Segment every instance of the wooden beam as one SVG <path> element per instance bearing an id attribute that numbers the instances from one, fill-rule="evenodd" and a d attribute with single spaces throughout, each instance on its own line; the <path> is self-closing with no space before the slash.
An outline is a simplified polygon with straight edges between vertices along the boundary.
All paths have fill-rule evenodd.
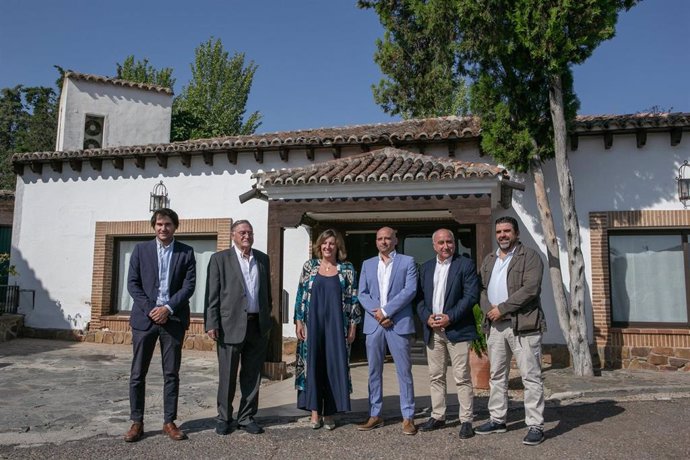
<path id="1" fill-rule="evenodd" d="M 262 149 L 258 148 L 257 147 L 254 151 L 254 157 L 256 162 L 260 164 L 262 164 L 263 163 L 264 153 Z"/>
<path id="2" fill-rule="evenodd" d="M 604 144 L 605 150 L 609 150 L 612 146 L 613 142 L 613 135 L 612 133 L 607 131 L 608 132 L 604 132 Z"/>
<path id="3" fill-rule="evenodd" d="M 370 150 L 370 146 L 367 144 L 362 144 L 364 143 L 360 144 L 360 148 L 361 152 L 369 152 Z"/>
<path id="4" fill-rule="evenodd" d="M 145 157 L 142 155 L 136 155 L 134 159 L 135 159 L 135 166 L 139 169 L 145 169 L 146 157 Z"/>
<path id="5" fill-rule="evenodd" d="M 213 161 L 214 153 L 209 151 L 203 151 L 202 154 L 204 162 L 206 165 L 213 166 Z"/>
<path id="6" fill-rule="evenodd" d="M 284 162 L 288 162 L 289 160 L 289 149 L 284 147 L 280 147 L 278 151 L 280 159 Z"/>
<path id="7" fill-rule="evenodd" d="M 156 157 L 158 165 L 162 168 L 165 169 L 167 168 L 168 158 L 167 154 L 163 153 L 156 153 Z"/>
<path id="8" fill-rule="evenodd" d="M 644 129 L 638 129 L 636 132 L 636 138 L 637 148 L 640 148 L 646 145 L 647 137 L 647 131 Z"/>
<path id="9" fill-rule="evenodd" d="M 188 168 L 191 166 L 191 154 L 187 153 L 180 153 L 181 161 L 184 166 Z"/>
<path id="10" fill-rule="evenodd" d="M 62 161 L 58 160 L 51 160 L 50 163 L 51 166 L 53 171 L 56 172 L 61 173 L 62 171 Z"/>
<path id="11" fill-rule="evenodd" d="M 114 157 L 112 160 L 113 165 L 115 169 L 122 170 L 123 170 L 124 164 L 124 159 L 121 157 Z"/>
<path id="12" fill-rule="evenodd" d="M 312 147 L 306 147 L 306 155 L 308 160 L 313 162 L 315 157 L 314 150 L 314 148 Z"/>
<path id="13" fill-rule="evenodd" d="M 237 163 L 238 154 L 237 151 L 229 151 L 228 153 L 227 151 L 227 156 L 228 160 L 231 164 L 236 165 Z"/>
<path id="14" fill-rule="evenodd" d="M 13 170 L 15 174 L 20 175 L 20 176 L 24 174 L 24 164 L 20 163 L 14 163 L 13 166 Z"/>
<path id="15" fill-rule="evenodd" d="M 89 158 L 89 161 L 91 168 L 95 170 L 100 172 L 102 169 L 102 159 L 100 158 Z"/>
<path id="16" fill-rule="evenodd" d="M 671 146 L 675 146 L 679 144 L 681 142 L 682 136 L 682 128 L 678 127 L 676 127 L 671 129 L 670 134 L 670 138 Z"/>
<path id="17" fill-rule="evenodd" d="M 579 138 L 578 134 L 571 134 L 570 137 L 570 143 L 571 149 L 572 151 L 576 151 L 578 149 L 579 143 Z"/>
<path id="18" fill-rule="evenodd" d="M 42 174 L 42 167 L 43 167 L 42 163 L 36 161 L 32 161 L 30 164 L 30 167 L 32 171 L 36 174 Z"/>
<path id="19" fill-rule="evenodd" d="M 340 146 L 333 146 L 332 149 L 332 154 L 334 159 L 340 159 L 342 154 Z"/>
<path id="20" fill-rule="evenodd" d="M 77 172 L 81 172 L 82 168 L 82 160 L 80 159 L 76 159 L 72 158 L 74 159 L 69 159 L 69 164 L 72 170 Z"/>
<path id="21" fill-rule="evenodd" d="M 420 144 L 416 147 L 418 148 L 418 153 L 423 154 L 425 154 L 425 144 Z"/>
<path id="22" fill-rule="evenodd" d="M 454 142 L 450 142 L 447 144 L 448 152 L 448 157 L 453 158 L 455 157 L 456 143 Z"/>

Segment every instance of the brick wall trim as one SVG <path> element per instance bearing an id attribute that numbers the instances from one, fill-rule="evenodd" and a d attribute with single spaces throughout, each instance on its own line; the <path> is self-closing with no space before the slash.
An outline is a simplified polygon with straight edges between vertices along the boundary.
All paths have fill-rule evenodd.
<path id="1" fill-rule="evenodd" d="M 113 315 L 111 302 L 113 285 L 113 268 L 115 244 L 115 240 L 120 237 L 155 237 L 149 221 L 118 221 L 112 222 L 102 221 L 96 223 L 94 242 L 94 252 L 92 286 L 90 330 L 110 329 L 123 332 L 129 330 L 128 315 Z M 217 239 L 217 250 L 228 249 L 231 245 L 230 227 L 232 222 L 231 218 L 217 218 L 213 219 L 181 219 L 176 235 L 185 236 L 215 235 Z"/>

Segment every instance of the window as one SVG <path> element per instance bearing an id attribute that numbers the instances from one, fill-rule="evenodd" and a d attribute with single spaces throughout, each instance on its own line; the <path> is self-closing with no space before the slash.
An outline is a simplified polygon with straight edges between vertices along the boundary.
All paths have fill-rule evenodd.
<path id="1" fill-rule="evenodd" d="M 176 240 L 184 243 L 194 248 L 196 261 L 196 290 L 190 301 L 190 309 L 192 314 L 203 314 L 205 289 L 207 269 L 211 255 L 216 252 L 217 245 L 216 238 L 206 237 L 175 237 Z M 116 270 L 117 286 L 113 303 L 115 311 L 119 313 L 127 313 L 131 311 L 132 305 L 132 300 L 127 290 L 127 278 L 130 259 L 135 245 L 143 241 L 150 241 L 151 237 L 134 239 L 119 239 L 116 243 L 116 257 L 117 263 Z"/>
<path id="2" fill-rule="evenodd" d="M 612 324 L 622 326 L 647 325 L 654 323 L 683 326 L 688 324 L 688 303 L 687 288 L 690 272 L 688 252 L 688 232 L 678 231 L 666 231 L 664 232 L 639 232 L 617 233 L 609 232 L 609 262 Z"/>

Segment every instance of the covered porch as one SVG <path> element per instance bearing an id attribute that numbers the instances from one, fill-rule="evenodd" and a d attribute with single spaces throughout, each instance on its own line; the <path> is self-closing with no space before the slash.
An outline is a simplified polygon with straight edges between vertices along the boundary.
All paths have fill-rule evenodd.
<path id="1" fill-rule="evenodd" d="M 437 228 L 448 227 L 458 235 L 465 233 L 464 244 L 475 261 L 482 259 L 492 248 L 492 211 L 498 207 L 510 208 L 513 189 L 523 189 L 522 185 L 511 181 L 505 169 L 491 164 L 470 162 L 421 154 L 390 147 L 314 165 L 255 174 L 257 181 L 252 190 L 243 195 L 243 199 L 260 198 L 268 201 L 267 251 L 271 259 L 272 307 L 273 326 L 265 368 L 266 375 L 279 380 L 286 374 L 286 364 L 282 359 L 283 322 L 289 322 L 289 305 L 284 305 L 283 274 L 285 240 L 284 231 L 289 228 L 307 227 L 311 242 L 325 228 L 336 228 L 346 236 L 373 232 L 382 225 L 424 229 L 421 234 Z M 353 252 L 357 257 L 350 258 L 358 271 L 363 258 L 374 255 L 358 246 Z M 399 245 L 399 252 L 413 252 L 413 245 L 407 251 Z"/>

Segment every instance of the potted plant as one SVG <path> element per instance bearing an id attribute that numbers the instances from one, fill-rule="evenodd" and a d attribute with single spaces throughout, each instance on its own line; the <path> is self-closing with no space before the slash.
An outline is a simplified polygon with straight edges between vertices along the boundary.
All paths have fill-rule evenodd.
<path id="1" fill-rule="evenodd" d="M 473 313 L 475 321 L 475 326 L 479 337 L 471 342 L 470 347 L 471 348 L 470 359 L 471 375 L 473 387 L 479 389 L 489 389 L 490 365 L 488 358 L 486 336 L 482 328 L 484 315 L 478 304 L 474 304 Z"/>

